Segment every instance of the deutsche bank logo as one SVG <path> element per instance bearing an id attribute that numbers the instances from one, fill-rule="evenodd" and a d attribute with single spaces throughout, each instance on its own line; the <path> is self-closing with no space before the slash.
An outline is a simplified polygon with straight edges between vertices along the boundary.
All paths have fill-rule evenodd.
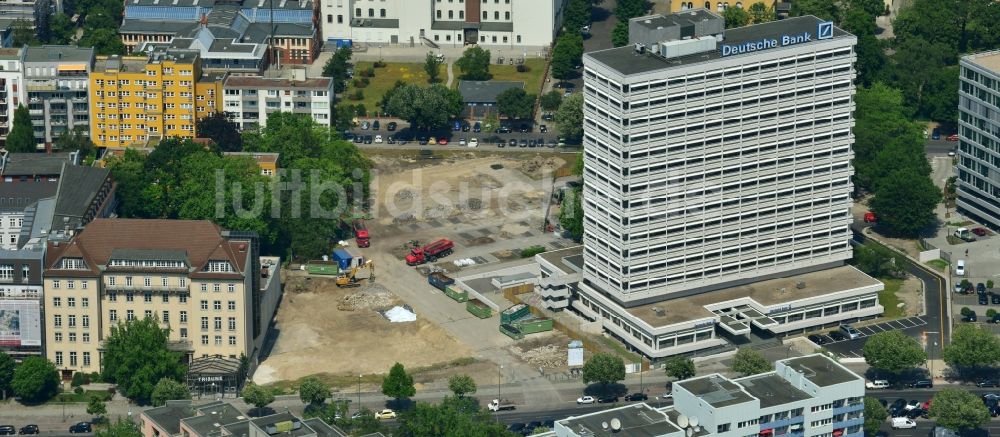
<path id="1" fill-rule="evenodd" d="M 833 22 L 821 22 L 818 26 L 817 35 L 817 39 L 821 40 L 826 39 L 831 39 L 833 36 Z"/>

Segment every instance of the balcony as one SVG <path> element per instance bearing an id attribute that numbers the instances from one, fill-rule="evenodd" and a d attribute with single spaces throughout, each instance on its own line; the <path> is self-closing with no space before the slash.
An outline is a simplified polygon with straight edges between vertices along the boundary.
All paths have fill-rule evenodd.
<path id="1" fill-rule="evenodd" d="M 838 407 L 833 408 L 832 413 L 834 415 L 845 414 L 858 411 L 863 411 L 864 407 L 864 403 L 855 403 L 857 404 L 852 404 L 844 406 Z"/>
<path id="2" fill-rule="evenodd" d="M 187 285 L 183 287 L 174 285 L 169 285 L 165 286 L 161 285 L 153 285 L 149 286 L 139 285 L 107 285 L 106 283 L 105 288 L 108 292 L 141 292 L 139 293 L 149 292 L 187 293 L 191 291 Z"/>

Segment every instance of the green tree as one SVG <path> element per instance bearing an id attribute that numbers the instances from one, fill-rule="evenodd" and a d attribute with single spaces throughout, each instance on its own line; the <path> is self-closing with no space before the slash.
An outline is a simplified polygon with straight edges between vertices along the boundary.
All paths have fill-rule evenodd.
<path id="1" fill-rule="evenodd" d="M 337 49 L 324 66 L 321 76 L 332 78 L 334 82 L 334 93 L 341 93 L 345 91 L 349 72 L 351 68 L 350 61 L 354 51 L 349 47 L 342 47 Z"/>
<path id="2" fill-rule="evenodd" d="M 840 10 L 837 0 L 797 0 L 792 3 L 791 15 L 796 16 L 813 15 L 824 20 L 838 22 L 840 21 Z"/>
<path id="3" fill-rule="evenodd" d="M 142 437 L 143 434 L 138 424 L 129 419 L 118 419 L 113 425 L 109 425 L 106 429 L 99 429 L 95 430 L 95 437 Z"/>
<path id="4" fill-rule="evenodd" d="M 613 47 L 621 47 L 629 44 L 629 27 L 627 22 L 618 21 L 612 30 L 611 39 Z"/>
<path id="5" fill-rule="evenodd" d="M 488 413 L 475 404 L 471 398 L 458 398 L 446 397 L 440 405 L 418 402 L 415 407 L 406 411 L 400 416 L 398 429 L 392 434 L 404 437 L 443 436 L 509 436 L 505 425 L 501 423 L 496 423 Z"/>
<path id="6" fill-rule="evenodd" d="M 441 85 L 434 85 L 427 87 L 423 87 L 413 84 L 406 84 L 395 91 L 387 106 L 388 112 L 408 121 L 413 129 L 420 129 L 433 130 L 447 127 L 449 119 L 459 117 L 464 106 L 461 95 L 458 91 L 450 89 Z"/>
<path id="7" fill-rule="evenodd" d="M 55 365 L 44 357 L 33 356 L 25 359 L 16 367 L 11 383 L 11 388 L 15 395 L 19 397 L 24 401 L 30 403 L 36 403 L 46 401 L 57 394 L 59 387 L 59 377 Z"/>
<path id="8" fill-rule="evenodd" d="M 489 71 L 490 65 L 490 52 L 478 46 L 472 46 L 464 51 L 462 56 L 455 63 L 462 73 L 461 78 L 465 80 L 471 80 L 482 81 L 491 79 L 492 76 Z"/>
<path id="9" fill-rule="evenodd" d="M 693 377 L 696 373 L 695 364 L 691 358 L 680 356 L 675 356 L 668 359 L 665 363 L 665 370 L 667 375 L 678 380 L 683 380 Z"/>
<path id="10" fill-rule="evenodd" d="M 557 127 L 561 135 L 565 137 L 568 142 L 578 144 L 582 140 L 583 134 L 583 93 L 574 93 L 564 99 L 555 116 Z"/>
<path id="11" fill-rule="evenodd" d="M 388 375 L 383 379 L 381 391 L 384 395 L 394 398 L 398 404 L 400 400 L 412 397 L 415 393 L 415 389 L 412 376 L 407 374 L 403 365 L 397 362 L 392 367 Z"/>
<path id="12" fill-rule="evenodd" d="M 301 381 L 299 388 L 299 395 L 303 403 L 315 405 L 321 404 L 325 402 L 325 400 L 331 396 L 331 391 L 329 386 L 315 377 L 308 377 Z"/>
<path id="13" fill-rule="evenodd" d="M 571 191 L 567 191 L 560 210 L 559 222 L 562 227 L 569 235 L 573 240 L 578 242 L 582 240 L 583 230 L 582 189 L 577 188 Z"/>
<path id="14" fill-rule="evenodd" d="M 558 110 L 563 98 L 563 94 L 558 91 L 554 90 L 544 94 L 540 96 L 540 106 L 543 110 L 548 111 L 554 111 Z"/>
<path id="15" fill-rule="evenodd" d="M 584 26 L 590 23 L 591 19 L 591 11 L 592 7 L 591 0 L 570 0 L 566 7 L 564 14 L 564 19 L 563 23 L 567 33 L 574 32 L 578 32 Z"/>
<path id="16" fill-rule="evenodd" d="M 872 17 L 876 17 L 885 14 L 886 8 L 883 0 L 849 0 L 849 9 L 859 9 L 865 12 Z"/>
<path id="17" fill-rule="evenodd" d="M 974 324 L 960 324 L 954 328 L 951 338 L 951 343 L 944 346 L 942 357 L 948 365 L 962 373 L 971 373 L 981 368 L 992 366 L 1000 362 L 1000 340 L 990 332 Z"/>
<path id="18" fill-rule="evenodd" d="M 581 61 L 583 52 L 583 40 L 581 35 L 577 32 L 573 32 L 564 34 L 557 39 L 552 51 L 551 68 L 553 77 L 560 80 L 568 80 L 573 78 L 576 74 L 574 67 L 578 65 Z"/>
<path id="19" fill-rule="evenodd" d="M 774 21 L 776 18 L 775 12 L 773 7 L 769 6 L 762 2 L 758 2 L 751 4 L 747 11 L 750 23 L 755 24 L 759 24 Z M 742 8 L 734 8 L 738 10 Z"/>
<path id="20" fill-rule="evenodd" d="M 474 380 L 470 376 L 458 374 L 450 377 L 448 382 L 449 388 L 456 396 L 461 397 L 467 394 L 471 394 L 476 392 L 477 386 Z"/>
<path id="21" fill-rule="evenodd" d="M 259 416 L 262 414 L 261 410 L 268 405 L 275 401 L 275 397 L 273 392 L 252 382 L 248 382 L 245 386 L 241 394 L 245 402 L 255 407 Z"/>
<path id="22" fill-rule="evenodd" d="M 211 139 L 219 148 L 222 152 L 237 152 L 242 151 L 242 137 L 239 131 L 237 124 L 233 121 L 223 112 L 216 112 L 197 121 L 196 131 L 199 137 Z"/>
<path id="23" fill-rule="evenodd" d="M 0 351 L 0 394 L 2 394 L 2 400 L 6 400 L 8 394 L 11 390 L 11 386 L 15 368 L 15 361 L 10 355 L 3 351 Z"/>
<path id="24" fill-rule="evenodd" d="M 34 137 L 29 109 L 23 105 L 19 104 L 14 115 L 13 126 L 6 139 L 5 147 L 8 151 L 13 152 L 26 153 L 35 152 L 37 143 Z"/>
<path id="25" fill-rule="evenodd" d="M 935 208 L 942 198 L 941 192 L 926 175 L 912 169 L 902 168 L 891 172 L 876 188 L 875 197 L 871 202 L 871 209 L 879 219 L 879 226 L 884 227 L 893 235 L 908 237 L 916 237 L 924 229 L 936 222 Z"/>
<path id="26" fill-rule="evenodd" d="M 439 67 L 442 63 L 438 59 L 432 52 L 428 52 L 425 58 L 424 67 L 423 65 L 424 70 L 428 76 L 428 82 L 433 84 L 439 82 L 440 71 Z"/>
<path id="27" fill-rule="evenodd" d="M 51 26 L 51 35 L 47 43 L 59 45 L 71 44 L 75 36 L 76 27 L 72 22 L 70 16 L 64 13 L 57 13 L 52 17 Z"/>
<path id="28" fill-rule="evenodd" d="M 38 43 L 32 28 L 32 24 L 27 20 L 23 18 L 17 18 L 10 24 L 12 43 L 12 47 L 21 47 L 29 45 L 37 45 Z"/>
<path id="29" fill-rule="evenodd" d="M 726 8 L 722 15 L 725 21 L 725 28 L 729 29 L 732 28 L 744 27 L 750 23 L 750 16 L 744 8 L 733 7 Z"/>
<path id="30" fill-rule="evenodd" d="M 625 366 L 622 358 L 608 353 L 596 353 L 585 362 L 582 371 L 582 379 L 585 384 L 589 384 L 595 382 L 600 383 L 603 389 L 609 384 L 625 379 Z"/>
<path id="31" fill-rule="evenodd" d="M 92 140 L 88 136 L 86 128 L 82 127 L 78 127 L 65 132 L 58 137 L 55 142 L 55 148 L 62 152 L 67 152 L 78 151 L 82 158 L 88 157 L 92 155 L 96 148 Z"/>
<path id="32" fill-rule="evenodd" d="M 125 54 L 126 49 L 124 44 L 118 35 L 115 27 L 109 28 L 98 28 L 91 30 L 85 32 L 78 44 L 82 47 L 93 47 L 96 55 L 121 55 Z"/>
<path id="33" fill-rule="evenodd" d="M 650 7 L 648 0 L 618 0 L 614 12 L 619 21 L 627 23 L 628 20 L 645 15 Z"/>
<path id="34" fill-rule="evenodd" d="M 932 400 L 929 415 L 938 425 L 961 433 L 982 426 L 990 421 L 990 415 L 989 411 L 977 395 L 965 390 L 957 388 L 944 388 L 935 394 Z"/>
<path id="35" fill-rule="evenodd" d="M 102 359 L 102 374 L 105 380 L 116 384 L 119 391 L 131 399 L 143 404 L 150 403 L 154 386 L 163 378 L 180 380 L 185 376 L 186 368 L 181 362 L 182 354 L 168 349 L 168 331 L 159 327 L 157 320 L 151 316 L 143 319 L 127 321 L 111 327 L 110 334 L 105 342 L 104 353 Z"/>
<path id="36" fill-rule="evenodd" d="M 873 368 L 895 374 L 910 370 L 925 363 L 927 359 L 927 355 L 917 340 L 896 330 L 881 332 L 867 338 L 863 348 L 863 353 L 866 363 Z"/>
<path id="37" fill-rule="evenodd" d="M 773 369 L 773 365 L 758 351 L 745 347 L 739 349 L 733 359 L 732 366 L 732 370 L 746 376 L 767 372 Z"/>
<path id="38" fill-rule="evenodd" d="M 167 400 L 186 400 L 191 399 L 191 394 L 188 386 L 173 379 L 164 377 L 159 380 L 154 387 L 151 396 L 151 403 L 154 407 L 165 405 Z"/>
<path id="39" fill-rule="evenodd" d="M 526 93 L 522 88 L 509 88 L 498 94 L 496 98 L 496 105 L 497 111 L 511 119 L 525 119 L 530 118 L 534 110 L 535 95 Z"/>
<path id="40" fill-rule="evenodd" d="M 868 435 L 875 435 L 888 417 L 888 413 L 885 407 L 876 399 L 867 395 L 864 399 L 864 412 L 863 410 L 864 424 L 863 426 L 865 431 Z"/>
<path id="41" fill-rule="evenodd" d="M 887 277 L 895 277 L 899 278 L 905 276 L 905 269 L 908 263 L 905 257 L 894 251 L 876 243 L 869 242 L 862 245 L 854 246 L 854 255 L 851 262 L 860 270 L 871 276 L 882 278 Z"/>
<path id="42" fill-rule="evenodd" d="M 102 422 L 104 417 L 107 413 L 107 409 L 105 403 L 101 398 L 97 397 L 91 397 L 86 408 L 86 413 L 89 415 L 98 417 L 98 422 Z"/>
<path id="43" fill-rule="evenodd" d="M 879 82 L 868 88 L 859 88 L 855 98 L 857 118 L 854 129 L 855 140 L 853 149 L 855 154 L 854 163 L 856 170 L 855 180 L 858 185 L 873 192 L 881 179 L 887 177 L 891 170 L 901 168 L 900 163 L 907 163 L 904 167 L 911 167 L 922 173 L 929 174 L 931 170 L 924 157 L 922 131 L 921 127 L 911 121 L 903 103 L 903 97 L 900 91 Z"/>

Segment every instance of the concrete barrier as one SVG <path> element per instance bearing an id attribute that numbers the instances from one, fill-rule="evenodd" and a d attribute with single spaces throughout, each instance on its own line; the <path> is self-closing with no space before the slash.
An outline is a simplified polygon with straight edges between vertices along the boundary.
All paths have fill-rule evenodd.
<path id="1" fill-rule="evenodd" d="M 918 259 L 921 263 L 925 263 L 932 260 L 941 258 L 941 250 L 936 248 L 929 250 L 923 251 L 918 254 Z"/>

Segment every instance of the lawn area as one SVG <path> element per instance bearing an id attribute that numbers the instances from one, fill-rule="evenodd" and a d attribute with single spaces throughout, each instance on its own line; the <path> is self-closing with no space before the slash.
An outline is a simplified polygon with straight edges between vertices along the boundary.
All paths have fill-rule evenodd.
<path id="1" fill-rule="evenodd" d="M 542 84 L 545 65 L 545 60 L 538 58 L 530 58 L 525 60 L 525 64 L 530 70 L 524 73 L 517 72 L 516 65 L 490 65 L 490 72 L 494 81 L 518 81 L 525 82 L 525 91 L 530 94 L 539 94 Z M 456 66 L 455 71 L 456 76 L 461 75 Z"/>
<path id="2" fill-rule="evenodd" d="M 89 402 L 90 398 L 95 397 L 105 401 L 109 400 L 111 398 L 111 394 L 105 390 L 87 390 L 80 394 L 71 391 L 58 394 L 48 402 L 65 403 L 85 403 Z"/>
<path id="3" fill-rule="evenodd" d="M 879 292 L 879 302 L 885 309 L 883 317 L 888 318 L 901 318 L 904 314 L 904 309 L 897 306 L 901 302 L 896 295 L 903 283 L 903 279 L 889 278 L 879 278 L 885 285 L 884 291 Z"/>
<path id="4" fill-rule="evenodd" d="M 388 62 L 384 68 L 375 68 L 375 77 L 369 78 L 370 84 L 362 89 L 365 98 L 359 101 L 348 98 L 353 95 L 356 89 L 353 85 L 353 80 L 349 81 L 348 88 L 338 101 L 352 105 L 363 104 L 370 113 L 379 110 L 378 105 L 384 94 L 399 80 L 420 85 L 429 85 L 427 76 L 422 63 L 398 63 Z M 354 67 L 356 79 L 361 79 L 360 72 L 373 66 L 373 62 L 357 62 Z M 447 66 L 443 64 L 439 66 L 439 78 L 444 84 L 447 79 Z"/>
<path id="5" fill-rule="evenodd" d="M 946 272 L 949 267 L 949 263 L 942 259 L 937 259 L 926 262 L 927 264 L 937 270 L 942 272 Z"/>

